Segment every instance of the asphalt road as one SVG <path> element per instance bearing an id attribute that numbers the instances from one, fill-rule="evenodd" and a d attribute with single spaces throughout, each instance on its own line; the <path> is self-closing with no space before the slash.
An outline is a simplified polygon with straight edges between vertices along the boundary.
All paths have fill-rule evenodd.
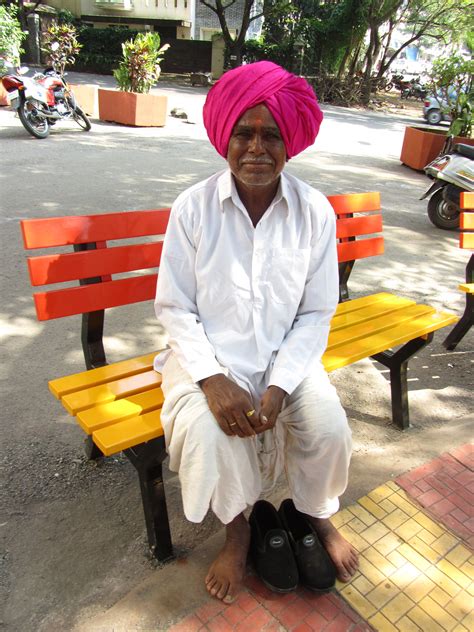
<path id="1" fill-rule="evenodd" d="M 180 191 L 226 165 L 208 143 L 200 113 L 207 89 L 163 82 L 156 90 L 169 95 L 169 108 L 180 107 L 188 113 L 188 121 L 169 117 L 165 127 L 156 129 L 129 128 L 95 121 L 89 134 L 73 124 L 57 124 L 47 140 L 33 140 L 8 108 L 0 108 L 0 271 L 2 298 L 0 317 L 2 393 L 2 505 L 5 513 L 0 525 L 3 550 L 0 584 L 4 597 L 3 625 L 6 630 L 69 630 L 88 617 L 107 609 L 148 574 L 158 572 L 147 558 L 141 506 L 135 476 L 128 462 L 118 456 L 97 468 L 83 459 L 80 434 L 47 391 L 47 379 L 83 370 L 79 318 L 39 324 L 35 317 L 19 228 L 19 219 L 169 206 Z M 382 196 L 386 251 L 384 257 L 357 262 L 350 285 L 354 295 L 387 290 L 462 314 L 464 297 L 456 290 L 463 277 L 468 255 L 458 248 L 457 234 L 432 227 L 420 197 L 429 184 L 426 178 L 399 163 L 404 127 L 422 120 L 323 105 L 325 120 L 315 145 L 289 163 L 287 169 L 327 194 L 379 190 Z M 385 480 L 469 439 L 467 416 L 473 409 L 473 332 L 466 336 L 455 353 L 447 353 L 441 345 L 443 332 L 411 362 L 410 395 L 413 428 L 403 434 L 390 425 L 387 373 L 368 360 L 332 374 L 355 431 L 352 482 L 342 502 L 350 502 Z M 161 347 L 165 341 L 148 304 L 110 314 L 105 332 L 111 361 Z M 176 479 L 170 476 L 168 492 L 175 542 L 184 553 L 219 528 L 211 518 L 192 533 L 182 518 Z M 111 85 L 112 78 L 70 74 L 70 81 Z"/>

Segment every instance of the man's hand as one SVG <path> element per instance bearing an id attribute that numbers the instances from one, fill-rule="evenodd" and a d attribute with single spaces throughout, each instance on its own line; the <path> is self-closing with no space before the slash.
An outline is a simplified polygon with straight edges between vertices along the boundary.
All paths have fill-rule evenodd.
<path id="1" fill-rule="evenodd" d="M 226 435 L 231 436 L 247 437 L 256 435 L 255 426 L 261 426 L 262 422 L 257 411 L 253 411 L 253 415 L 247 416 L 254 408 L 250 395 L 243 389 L 223 374 L 218 374 L 201 380 L 199 384 L 207 399 L 209 407 L 220 427 Z"/>
<path id="2" fill-rule="evenodd" d="M 287 394 L 284 390 L 277 386 L 271 384 L 267 389 L 262 397 L 260 404 L 260 413 L 259 417 L 261 425 L 255 428 L 255 432 L 258 434 L 274 427 L 278 416 L 282 407 L 284 398 Z"/>

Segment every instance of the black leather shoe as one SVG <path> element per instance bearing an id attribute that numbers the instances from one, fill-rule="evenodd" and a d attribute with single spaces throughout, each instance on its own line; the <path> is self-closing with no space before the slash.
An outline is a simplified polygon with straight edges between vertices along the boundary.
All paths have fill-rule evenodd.
<path id="1" fill-rule="evenodd" d="M 326 550 L 322 544 L 309 520 L 301 513 L 295 507 L 292 499 L 287 499 L 282 502 L 279 511 L 281 521 L 287 532 L 297 565 L 301 583 L 311 590 L 325 592 L 334 587 L 336 578 L 336 569 Z"/>
<path id="2" fill-rule="evenodd" d="M 264 500 L 260 500 L 255 503 L 249 518 L 249 522 L 251 529 L 251 535 L 250 554 L 255 568 L 260 578 L 267 587 L 274 591 L 283 593 L 293 591 L 298 586 L 298 571 L 291 547 L 288 540 L 288 535 L 282 526 L 278 512 L 272 504 Z"/>

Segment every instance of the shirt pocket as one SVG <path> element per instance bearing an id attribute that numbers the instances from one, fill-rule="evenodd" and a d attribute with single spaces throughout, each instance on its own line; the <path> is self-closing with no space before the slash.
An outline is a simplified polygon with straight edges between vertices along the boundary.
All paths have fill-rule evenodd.
<path id="1" fill-rule="evenodd" d="M 263 269 L 264 284 L 271 299 L 280 304 L 297 306 L 300 302 L 303 294 L 308 272 L 309 261 L 311 252 L 310 248 L 301 249 L 279 248 L 267 251 Z"/>
<path id="2" fill-rule="evenodd" d="M 214 269 L 212 276 L 208 276 L 205 281 L 198 282 L 198 291 L 197 298 L 198 310 L 204 321 L 214 329 L 213 325 L 216 320 L 222 323 L 224 318 L 229 329 L 240 329 L 244 323 L 248 327 L 248 313 L 251 307 L 251 291 L 244 279 L 231 279 L 226 274 Z"/>

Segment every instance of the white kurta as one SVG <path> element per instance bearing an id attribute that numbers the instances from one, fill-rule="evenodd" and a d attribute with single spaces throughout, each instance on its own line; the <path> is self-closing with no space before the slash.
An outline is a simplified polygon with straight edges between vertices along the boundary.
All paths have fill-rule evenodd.
<path id="1" fill-rule="evenodd" d="M 200 522 L 210 506 L 222 522 L 228 523 L 270 487 L 285 466 L 296 508 L 315 516 L 326 517 L 338 509 L 338 496 L 345 490 L 350 453 L 350 432 L 341 404 L 320 362 L 326 346 L 330 321 L 338 301 L 338 275 L 334 212 L 324 195 L 292 176 L 283 173 L 277 195 L 255 228 L 238 195 L 229 169 L 186 190 L 174 203 L 166 235 L 159 272 L 155 308 L 158 319 L 169 334 L 169 350 L 156 356 L 155 369 L 163 374 L 164 405 L 161 417 L 170 459 L 170 469 L 179 472 L 185 513 L 189 520 Z M 213 417 L 197 382 L 216 373 L 225 373 L 249 392 L 256 406 L 268 385 L 277 385 L 288 393 L 275 428 L 255 438 L 226 437 Z"/>

